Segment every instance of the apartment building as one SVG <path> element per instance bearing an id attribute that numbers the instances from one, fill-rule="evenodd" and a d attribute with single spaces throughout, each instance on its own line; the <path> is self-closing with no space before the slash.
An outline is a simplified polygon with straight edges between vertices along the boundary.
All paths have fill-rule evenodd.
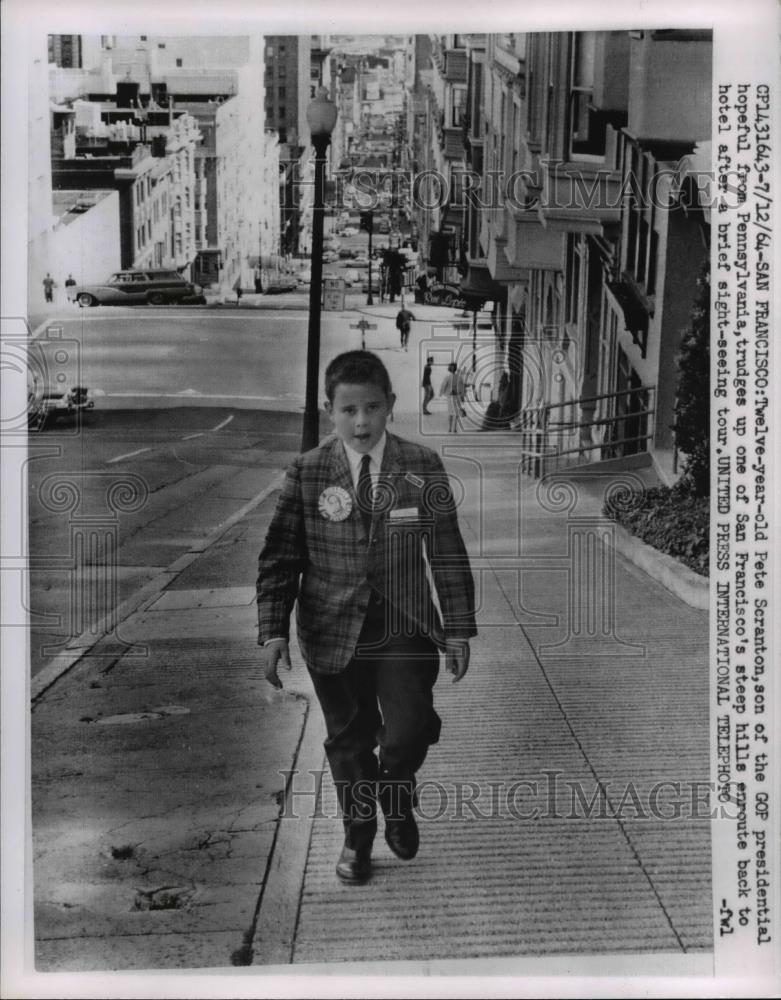
<path id="1" fill-rule="evenodd" d="M 284 35 L 267 35 L 265 39 L 265 127 L 268 133 L 278 136 L 280 166 L 278 184 L 280 244 L 274 249 L 274 253 L 295 254 L 299 253 L 299 230 L 298 183 L 303 167 L 302 160 L 309 138 L 305 114 L 312 92 L 311 69 L 311 40 L 309 36 Z"/>
<path id="2" fill-rule="evenodd" d="M 681 201 L 680 165 L 694 155 L 707 156 L 710 137 L 711 39 L 709 31 L 582 32 L 467 36 L 466 44 L 468 72 L 465 165 L 481 179 L 480 200 L 465 198 L 466 268 L 461 267 L 465 292 L 498 283 L 506 294 L 496 294 L 496 366 L 510 372 L 516 427 L 534 425 L 529 447 L 538 455 L 558 455 L 562 461 L 589 461 L 636 455 L 653 462 L 664 480 L 676 477 L 674 437 L 675 358 L 695 295 L 697 275 L 709 245 L 708 212 Z"/>
<path id="3" fill-rule="evenodd" d="M 410 103 L 415 108 L 413 158 L 418 178 L 415 219 L 429 267 L 441 281 L 457 281 L 465 266 L 465 217 L 463 185 L 466 168 L 466 152 L 464 142 L 467 94 L 467 48 L 465 35 L 434 35 L 418 40 L 414 59 L 418 66 L 416 93 Z"/>
<path id="4" fill-rule="evenodd" d="M 251 289 L 259 256 L 278 251 L 280 227 L 278 135 L 265 129 L 264 112 L 263 37 L 251 36 L 95 36 L 67 49 L 81 52 L 80 66 L 49 68 L 51 94 L 56 103 L 52 116 L 52 179 L 57 190 L 116 189 L 119 196 L 121 266 L 172 266 L 203 284 L 217 286 L 229 294 L 237 282 Z"/>
<path id="5" fill-rule="evenodd" d="M 119 85 L 114 100 L 97 101 L 78 100 L 54 113 L 51 171 L 53 189 L 60 191 L 115 189 L 118 193 L 120 248 L 120 266 L 125 267 L 174 267 L 184 271 L 195 258 L 194 221 L 194 151 L 201 138 L 195 120 L 185 113 L 140 110 L 139 85 L 126 80 Z"/>

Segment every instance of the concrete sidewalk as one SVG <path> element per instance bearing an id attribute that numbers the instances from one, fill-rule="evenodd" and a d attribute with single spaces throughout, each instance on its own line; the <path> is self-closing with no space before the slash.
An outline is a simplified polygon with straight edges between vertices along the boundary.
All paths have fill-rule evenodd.
<path id="1" fill-rule="evenodd" d="M 599 551 L 597 535 L 611 529 L 593 513 L 543 510 L 533 483 L 519 490 L 512 469 L 490 471 L 485 463 L 481 511 L 474 509 L 478 483 L 463 475 L 468 500 L 462 518 L 480 585 L 480 629 L 468 677 L 456 687 L 443 675 L 436 692 L 444 733 L 420 773 L 422 850 L 413 863 L 398 862 L 378 836 L 373 880 L 358 889 L 338 885 L 332 872 L 342 833 L 333 808 L 334 794 L 326 775 L 319 817 L 314 818 L 294 931 L 285 937 L 292 963 L 407 961 L 409 971 L 429 971 L 432 963 L 494 957 L 664 952 L 686 964 L 685 956 L 711 948 L 709 819 L 691 817 L 691 791 L 708 780 L 707 614 L 682 605 L 655 581 L 607 550 Z M 261 911 L 254 961 L 284 961 L 273 939 L 275 913 Z M 303 775 L 296 803 L 311 814 L 310 781 Z M 283 820 L 280 845 L 293 824 Z"/>
<path id="2" fill-rule="evenodd" d="M 610 955 L 646 952 L 659 971 L 702 971 L 711 941 L 709 819 L 691 817 L 691 789 L 708 780 L 707 612 L 693 610 L 613 550 L 611 525 L 599 514 L 599 496 L 621 476 L 562 477 L 543 487 L 519 473 L 511 435 L 445 435 L 446 412 L 439 404 L 430 418 L 419 418 L 419 361 L 429 348 L 427 327 L 415 323 L 409 353 L 398 350 L 390 304 L 373 313 L 399 399 L 392 431 L 441 449 L 453 480 L 478 586 L 480 631 L 468 676 L 456 686 L 443 674 L 435 692 L 444 731 L 421 772 L 421 852 L 410 864 L 396 860 L 378 836 L 373 880 L 361 888 L 339 885 L 333 870 L 342 832 L 327 774 L 315 799 L 316 779 L 324 770 L 321 719 L 299 656 L 280 693 L 264 683 L 255 644 L 253 579 L 247 571 L 220 592 L 208 587 L 210 561 L 259 550 L 273 507 L 274 495 L 247 514 L 218 545 L 200 554 L 170 586 L 147 599 L 119 628 L 126 644 L 110 665 L 86 658 L 39 699 L 33 713 L 33 780 L 37 957 L 40 970 L 219 968 L 233 964 L 280 965 L 315 972 L 319 963 L 365 962 L 372 971 L 432 972 L 458 969 L 461 959 L 603 955 L 598 971 L 610 974 Z"/>

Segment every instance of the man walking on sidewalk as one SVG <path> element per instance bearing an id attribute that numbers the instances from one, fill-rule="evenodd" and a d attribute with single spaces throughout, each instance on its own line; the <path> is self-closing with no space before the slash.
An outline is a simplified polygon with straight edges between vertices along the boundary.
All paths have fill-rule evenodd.
<path id="1" fill-rule="evenodd" d="M 339 801 L 346 836 L 335 872 L 347 884 L 364 883 L 371 875 L 371 851 L 377 828 L 377 800 L 385 817 L 385 838 L 394 855 L 407 861 L 418 852 L 419 834 L 414 813 L 416 776 L 430 745 L 438 741 L 441 721 L 433 706 L 433 689 L 439 670 L 439 653 L 444 651 L 446 668 L 457 682 L 468 672 L 469 638 L 475 635 L 474 585 L 446 472 L 436 452 L 388 433 L 385 426 L 395 401 L 387 371 L 376 354 L 353 350 L 335 358 L 326 369 L 326 406 L 336 434 L 295 460 L 288 472 L 259 560 L 257 591 L 259 633 L 265 678 L 280 689 L 278 666 L 289 668 L 289 618 L 296 600 L 299 644 L 325 718 L 327 737 L 325 746 Z M 433 577 L 441 618 L 429 582 Z"/>
<path id="2" fill-rule="evenodd" d="M 53 289 L 58 286 L 48 271 L 42 282 L 44 290 L 45 299 L 46 303 L 51 303 L 53 300 Z"/>
<path id="3" fill-rule="evenodd" d="M 429 416 L 431 412 L 428 407 L 435 394 L 431 377 L 433 362 L 433 356 L 428 356 L 423 372 L 422 382 L 421 384 L 424 391 L 422 407 L 422 413 Z"/>
<path id="4" fill-rule="evenodd" d="M 411 325 L 415 318 L 413 314 L 406 308 L 402 301 L 402 306 L 396 317 L 396 327 L 400 332 L 401 348 L 406 351 L 408 348 L 408 343 Z"/>

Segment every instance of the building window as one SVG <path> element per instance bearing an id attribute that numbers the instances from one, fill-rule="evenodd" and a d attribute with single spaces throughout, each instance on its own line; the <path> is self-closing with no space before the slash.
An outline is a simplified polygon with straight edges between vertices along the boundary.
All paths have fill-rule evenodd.
<path id="1" fill-rule="evenodd" d="M 278 99 L 282 100 L 286 99 L 286 86 L 280 86 L 277 90 L 277 95 Z"/>
<path id="2" fill-rule="evenodd" d="M 286 117 L 286 107 L 283 105 L 279 105 L 278 110 L 278 114 L 281 119 L 285 119 Z"/>
<path id="3" fill-rule="evenodd" d="M 451 125 L 458 128 L 463 127 L 466 107 L 466 89 L 454 88 L 452 100 L 452 118 Z"/>
<path id="4" fill-rule="evenodd" d="M 511 170 L 513 175 L 517 174 L 520 166 L 520 105 L 514 101 L 513 106 L 513 117 L 511 138 L 512 154 Z"/>
<path id="5" fill-rule="evenodd" d="M 177 68 L 181 68 L 183 66 L 183 62 L 182 58 L 177 58 L 176 61 L 176 66 Z"/>
<path id="6" fill-rule="evenodd" d="M 653 294 L 655 288 L 658 245 L 658 236 L 654 229 L 654 205 L 650 193 L 656 189 L 655 179 L 656 167 L 650 157 L 633 145 L 629 159 L 630 182 L 627 186 L 629 195 L 627 207 L 625 268 L 638 284 L 644 285 L 649 294 Z"/>
<path id="7" fill-rule="evenodd" d="M 166 47 L 166 43 L 158 43 L 158 49 L 165 49 Z"/>
<path id="8" fill-rule="evenodd" d="M 540 113 L 542 102 L 542 94 L 540 88 L 541 75 L 538 66 L 538 43 L 536 39 L 531 42 L 526 65 L 527 98 L 527 123 L 528 137 L 530 144 L 539 142 L 540 118 Z"/>
<path id="9" fill-rule="evenodd" d="M 500 135 L 499 160 L 498 167 L 503 173 L 506 172 L 506 152 L 507 118 L 506 113 L 507 97 L 505 91 L 502 89 L 500 105 L 500 119 L 499 123 Z"/>
<path id="10" fill-rule="evenodd" d="M 580 279 L 580 255 L 577 234 L 571 233 L 567 235 L 566 304 L 566 321 L 571 324 L 577 323 L 578 314 Z"/>
<path id="11" fill-rule="evenodd" d="M 147 41 L 147 36 L 145 35 L 141 35 L 140 38 L 141 41 Z"/>
<path id="12" fill-rule="evenodd" d="M 606 146 L 606 130 L 604 120 L 594 114 L 592 106 L 593 96 L 596 32 L 576 32 L 573 37 L 572 49 L 571 82 L 569 101 L 569 126 L 570 144 L 569 155 L 604 155 Z"/>

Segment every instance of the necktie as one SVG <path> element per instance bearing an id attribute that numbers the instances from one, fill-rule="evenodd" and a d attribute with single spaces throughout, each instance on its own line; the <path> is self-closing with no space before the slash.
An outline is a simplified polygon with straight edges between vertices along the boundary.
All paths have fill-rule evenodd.
<path id="1" fill-rule="evenodd" d="M 367 537 L 370 533 L 372 520 L 373 494 L 372 482 L 370 472 L 370 463 L 371 459 L 370 455 L 364 454 L 361 460 L 359 473 L 357 493 L 360 512 Z"/>

